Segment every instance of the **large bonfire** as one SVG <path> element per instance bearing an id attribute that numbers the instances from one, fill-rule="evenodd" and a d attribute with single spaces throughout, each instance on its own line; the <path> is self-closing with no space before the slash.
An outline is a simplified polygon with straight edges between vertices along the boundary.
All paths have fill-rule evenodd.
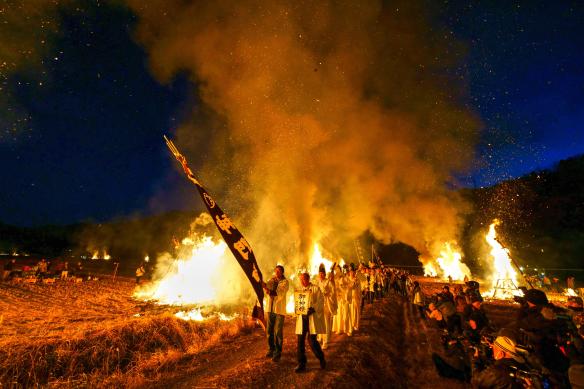
<path id="1" fill-rule="evenodd" d="M 457 243 L 453 241 L 451 242 L 445 242 L 439 250 L 439 255 L 434 260 L 424 261 L 424 271 L 425 275 L 433 277 L 439 277 L 443 279 L 448 279 L 454 281 L 461 281 L 466 278 L 471 279 L 471 272 L 467 265 L 462 262 L 462 255 Z"/>
<path id="2" fill-rule="evenodd" d="M 512 298 L 513 296 L 521 293 L 516 286 L 518 285 L 517 272 L 514 267 L 513 262 L 510 256 L 510 251 L 501 244 L 497 239 L 496 227 L 501 224 L 499 220 L 495 219 L 491 224 L 485 238 L 490 248 L 490 254 L 493 259 L 492 266 L 492 271 L 490 275 L 492 290 L 486 294 L 499 298 Z"/>
<path id="3" fill-rule="evenodd" d="M 233 318 L 218 311 L 220 307 L 246 300 L 241 295 L 245 284 L 242 280 L 241 272 L 228 249 L 227 245 L 222 240 L 216 241 L 211 237 L 193 232 L 189 237 L 184 238 L 176 250 L 176 256 L 167 253 L 159 257 L 152 282 L 137 288 L 134 294 L 136 298 L 164 305 L 184 307 L 189 309 L 177 312 L 176 316 L 183 319 L 196 320 L 201 321 L 207 318 L 217 316 L 223 320 Z"/>

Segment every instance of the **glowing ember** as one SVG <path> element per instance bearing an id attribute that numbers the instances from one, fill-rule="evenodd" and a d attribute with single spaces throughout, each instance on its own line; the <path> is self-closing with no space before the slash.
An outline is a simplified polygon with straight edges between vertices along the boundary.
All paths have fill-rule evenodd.
<path id="1" fill-rule="evenodd" d="M 491 249 L 490 254 L 493 258 L 493 272 L 491 276 L 493 288 L 492 293 L 494 298 L 498 292 L 502 292 L 498 297 L 507 298 L 511 298 L 518 293 L 517 284 L 518 286 L 517 273 L 513 266 L 509 251 L 498 242 L 495 227 L 499 225 L 500 221 L 495 219 L 489 228 L 489 230 L 485 238 Z"/>
<path id="2" fill-rule="evenodd" d="M 471 277 L 470 269 L 462 262 L 462 254 L 452 246 L 456 246 L 456 242 L 447 242 L 443 245 L 443 249 L 440 251 L 440 255 L 436 260 L 441 270 L 440 272 L 444 278 L 450 278 L 456 281 L 462 281 L 466 276 L 469 280 Z"/>
<path id="3" fill-rule="evenodd" d="M 567 296 L 571 296 L 576 297 L 578 296 L 576 292 L 571 288 L 567 288 L 565 294 Z"/>
<path id="4" fill-rule="evenodd" d="M 184 320 L 199 321 L 203 321 L 205 320 L 202 315 L 201 310 L 200 308 L 196 308 L 189 311 L 180 311 L 175 314 L 175 316 L 179 318 Z"/>
<path id="5" fill-rule="evenodd" d="M 205 321 L 211 319 L 217 318 L 221 321 L 230 321 L 234 319 L 239 316 L 237 314 L 231 315 L 227 315 L 221 312 L 217 313 L 212 313 L 207 316 L 204 316 L 201 308 L 195 308 L 189 311 L 180 311 L 174 314 L 176 317 L 187 321 Z"/>

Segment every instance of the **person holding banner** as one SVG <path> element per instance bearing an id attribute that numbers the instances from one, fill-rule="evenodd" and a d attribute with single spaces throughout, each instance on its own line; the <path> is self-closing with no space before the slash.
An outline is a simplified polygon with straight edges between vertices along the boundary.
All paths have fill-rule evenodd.
<path id="1" fill-rule="evenodd" d="M 308 272 L 303 272 L 300 276 L 301 287 L 295 291 L 295 312 L 297 316 L 296 322 L 297 346 L 297 354 L 298 364 L 295 370 L 296 373 L 305 372 L 307 359 L 306 357 L 305 346 L 306 337 L 308 337 L 309 344 L 312 351 L 320 363 L 322 369 L 326 368 L 326 363 L 324 354 L 317 340 L 317 334 L 322 334 L 326 332 L 324 320 L 324 299 L 322 293 L 317 285 L 313 285 L 310 281 L 310 276 Z"/>
<path id="2" fill-rule="evenodd" d="M 266 283 L 262 285 L 267 296 L 266 312 L 267 314 L 267 324 L 266 328 L 269 350 L 265 357 L 272 358 L 273 362 L 278 362 L 281 357 L 283 341 L 283 327 L 286 310 L 286 297 L 289 287 L 288 281 L 284 275 L 284 267 L 281 265 L 277 265 L 274 272 L 274 276 Z"/>

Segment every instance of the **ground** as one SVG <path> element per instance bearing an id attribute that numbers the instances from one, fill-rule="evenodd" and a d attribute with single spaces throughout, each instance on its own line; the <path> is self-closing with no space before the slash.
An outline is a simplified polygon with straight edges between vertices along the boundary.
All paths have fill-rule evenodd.
<path id="1" fill-rule="evenodd" d="M 0 362 L 3 374 L 0 378 L 2 384 L 69 386 L 114 386 L 191 388 L 196 387 L 341 387 L 447 388 L 453 389 L 466 387 L 464 383 L 439 377 L 432 364 L 431 353 L 441 349 L 439 331 L 426 325 L 407 301 L 393 294 L 365 307 L 360 328 L 352 337 L 334 334 L 326 352 L 327 366 L 323 371 L 307 346 L 308 372 L 300 374 L 293 372 L 296 365 L 296 340 L 293 317 L 286 317 L 283 358 L 277 364 L 265 357 L 267 346 L 263 331 L 246 318 L 231 322 L 187 323 L 170 315 L 167 308 L 155 306 L 134 300 L 131 296 L 133 285 L 129 280 L 100 280 L 77 284 L 71 283 L 23 285 L 0 284 L 0 304 L 2 319 L 0 327 Z M 491 305 L 486 308 L 496 321 L 503 321 L 515 307 L 508 305 Z M 428 294 L 440 286 L 428 283 L 424 285 Z"/>

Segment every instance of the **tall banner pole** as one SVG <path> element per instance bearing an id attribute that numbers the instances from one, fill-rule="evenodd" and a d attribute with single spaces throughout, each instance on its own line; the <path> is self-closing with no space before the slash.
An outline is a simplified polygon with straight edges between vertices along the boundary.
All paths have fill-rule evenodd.
<path id="1" fill-rule="evenodd" d="M 169 149 L 181 165 L 186 176 L 196 187 L 207 209 L 214 221 L 222 237 L 227 244 L 235 258 L 239 263 L 251 284 L 257 296 L 258 301 L 253 310 L 252 315 L 262 326 L 264 330 L 266 326 L 263 307 L 264 292 L 262 287 L 263 283 L 262 274 L 259 268 L 253 251 L 250 245 L 233 223 L 222 210 L 197 179 L 191 170 L 188 166 L 186 159 L 178 150 L 171 140 L 164 136 L 164 138 Z"/>

